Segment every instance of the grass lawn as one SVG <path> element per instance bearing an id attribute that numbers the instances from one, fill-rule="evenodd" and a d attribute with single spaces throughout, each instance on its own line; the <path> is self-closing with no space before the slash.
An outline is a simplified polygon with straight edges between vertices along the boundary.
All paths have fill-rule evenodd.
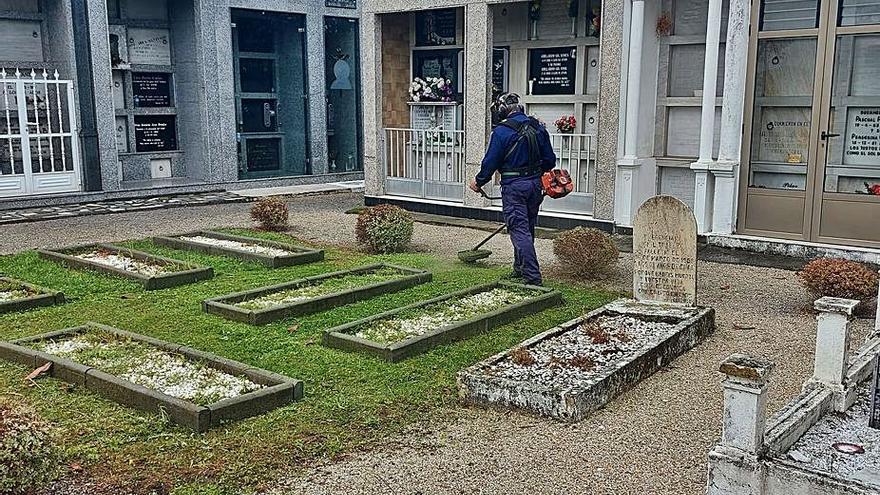
<path id="1" fill-rule="evenodd" d="M 81 463 L 87 474 L 111 486 L 117 485 L 136 492 L 161 483 L 175 494 L 232 494 L 265 486 L 274 476 L 315 459 L 329 457 L 374 444 L 416 421 L 430 420 L 457 403 L 455 376 L 458 370 L 544 330 L 582 314 L 614 298 L 613 294 L 547 281 L 562 291 L 567 304 L 462 342 L 442 347 L 395 365 L 362 355 L 329 349 L 320 344 L 322 330 L 400 306 L 497 279 L 510 269 L 472 266 L 419 253 L 375 256 L 328 248 L 324 262 L 271 270 L 254 263 L 155 246 L 149 241 L 134 241 L 123 245 L 157 254 L 214 267 L 215 277 L 209 281 L 146 293 L 138 284 L 114 277 L 63 268 L 30 252 L 0 258 L 0 273 L 64 292 L 69 302 L 55 307 L 0 316 L 0 340 L 9 340 L 93 321 L 197 348 L 305 381 L 305 399 L 262 416 L 222 426 L 202 435 L 168 423 L 162 417 L 119 406 L 97 395 L 53 379 L 40 379 L 38 387 L 28 388 L 22 379 L 30 370 L 0 360 L 0 397 L 29 404 L 57 427 L 67 461 Z M 202 299 L 379 261 L 433 271 L 434 282 L 322 313 L 255 327 L 202 313 Z M 258 233 L 269 239 L 291 241 L 282 234 Z"/>

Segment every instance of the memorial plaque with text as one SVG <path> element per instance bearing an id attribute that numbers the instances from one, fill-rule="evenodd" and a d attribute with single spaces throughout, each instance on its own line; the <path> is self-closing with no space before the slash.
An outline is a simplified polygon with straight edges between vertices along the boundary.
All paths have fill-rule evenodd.
<path id="1" fill-rule="evenodd" d="M 508 92 L 508 72 L 509 48 L 493 48 L 493 57 L 492 62 L 493 66 L 492 71 L 492 77 L 493 91 L 499 94 Z"/>
<path id="2" fill-rule="evenodd" d="M 696 278 L 697 229 L 695 217 L 689 207 L 679 200 L 670 196 L 656 196 L 646 201 L 638 210 L 633 223 L 634 296 L 638 301 L 692 306 L 696 306 Z"/>
<path id="3" fill-rule="evenodd" d="M 167 73 L 132 73 L 132 91 L 134 106 L 142 108 L 151 107 L 168 107 L 172 106 L 171 99 L 171 75 Z"/>
<path id="4" fill-rule="evenodd" d="M 574 94 L 575 90 L 576 70 L 576 47 L 558 47 L 554 48 L 532 49 L 529 53 L 529 71 L 530 95 L 545 95 Z"/>
<path id="5" fill-rule="evenodd" d="M 877 167 L 880 160 L 880 107 L 868 107 L 866 108 L 850 108 L 848 112 L 848 119 L 846 131 L 844 163 L 848 165 L 866 165 Z"/>
<path id="6" fill-rule="evenodd" d="M 147 116 L 136 116 L 134 120 L 135 132 L 135 146 L 136 152 L 151 152 L 172 151 L 177 150 L 176 125 L 176 116 L 172 115 L 151 115 Z"/>
<path id="7" fill-rule="evenodd" d="M 129 61 L 133 64 L 158 65 L 171 65 L 170 33 L 168 29 L 134 28 L 128 28 L 128 41 Z"/>
<path id="8" fill-rule="evenodd" d="M 416 14 L 416 42 L 417 46 L 433 46 L 452 45 L 456 44 L 457 24 L 457 14 L 455 9 L 445 9 L 441 10 L 433 10 L 418 12 Z"/>
<path id="9" fill-rule="evenodd" d="M 336 8 L 357 9 L 357 0 L 325 0 L 325 6 L 328 7 Z"/>

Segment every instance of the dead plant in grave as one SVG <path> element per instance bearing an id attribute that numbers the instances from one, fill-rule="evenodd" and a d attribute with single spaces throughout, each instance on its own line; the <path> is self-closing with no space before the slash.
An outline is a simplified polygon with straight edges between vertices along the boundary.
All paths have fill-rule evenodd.
<path id="1" fill-rule="evenodd" d="M 579 369 L 583 371 L 590 371 L 594 369 L 596 365 L 595 361 L 591 357 L 584 355 L 580 355 L 574 357 L 567 360 L 565 364 L 570 367 Z"/>
<path id="2" fill-rule="evenodd" d="M 607 233 L 591 228 L 578 227 L 563 233 L 553 241 L 553 252 L 565 267 L 568 272 L 577 276 L 585 278 L 598 278 L 607 274 L 617 262 L 619 256 L 619 252 L 611 237 Z"/>
<path id="3" fill-rule="evenodd" d="M 597 324 L 593 322 L 583 325 L 583 330 L 586 335 L 591 338 L 594 344 L 600 345 L 609 343 L 612 337 L 607 331 Z"/>
<path id="4" fill-rule="evenodd" d="M 515 364 L 521 366 L 530 366 L 536 364 L 536 359 L 533 355 L 527 348 L 521 346 L 516 348 L 510 352 L 510 360 Z"/>
<path id="5" fill-rule="evenodd" d="M 250 215 L 253 220 L 258 223 L 259 228 L 269 231 L 280 231 L 284 230 L 288 227 L 289 213 L 287 205 L 283 198 L 275 196 L 261 198 L 255 202 L 251 209 Z"/>

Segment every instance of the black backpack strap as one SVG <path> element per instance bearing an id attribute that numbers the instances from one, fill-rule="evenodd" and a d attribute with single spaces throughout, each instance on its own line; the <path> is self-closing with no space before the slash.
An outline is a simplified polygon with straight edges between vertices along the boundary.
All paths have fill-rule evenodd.
<path id="1" fill-rule="evenodd" d="M 506 175 L 511 176 L 524 176 L 537 175 L 540 171 L 540 164 L 541 160 L 540 151 L 537 139 L 540 124 L 534 118 L 530 118 L 526 122 L 522 122 L 511 120 L 504 120 L 499 125 L 512 129 L 517 133 L 514 141 L 505 155 L 506 162 L 524 139 L 527 142 L 529 155 L 528 164 L 524 167 L 504 172 L 502 172 L 502 176 Z"/>

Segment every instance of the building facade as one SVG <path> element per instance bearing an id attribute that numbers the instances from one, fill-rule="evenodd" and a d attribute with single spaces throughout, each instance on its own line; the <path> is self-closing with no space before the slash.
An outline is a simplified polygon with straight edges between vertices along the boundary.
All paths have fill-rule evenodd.
<path id="1" fill-rule="evenodd" d="M 0 39 L 4 48 L 0 63 L 0 204 L 19 204 L 34 197 L 53 203 L 88 198 L 352 180 L 362 178 L 362 150 L 359 4 L 351 0 L 0 0 Z"/>
<path id="2" fill-rule="evenodd" d="M 478 218 L 499 218 L 498 203 L 467 191 L 466 181 L 476 173 L 492 126 L 487 110 L 495 93 L 508 90 L 522 94 L 528 112 L 547 123 L 562 167 L 570 170 L 576 181 L 576 191 L 563 201 L 545 201 L 541 220 L 552 225 L 578 223 L 627 230 L 639 205 L 653 194 L 670 194 L 692 206 L 702 233 L 713 239 L 768 239 L 786 243 L 810 243 L 880 248 L 880 149 L 880 59 L 871 55 L 880 45 L 880 7 L 857 0 L 539 0 L 508 2 L 488 0 L 367 0 L 362 9 L 362 48 L 365 114 L 365 172 L 368 202 L 401 202 L 412 208 Z M 452 94 L 441 102 L 417 89 L 410 95 L 413 78 L 442 77 L 453 84 Z"/>

